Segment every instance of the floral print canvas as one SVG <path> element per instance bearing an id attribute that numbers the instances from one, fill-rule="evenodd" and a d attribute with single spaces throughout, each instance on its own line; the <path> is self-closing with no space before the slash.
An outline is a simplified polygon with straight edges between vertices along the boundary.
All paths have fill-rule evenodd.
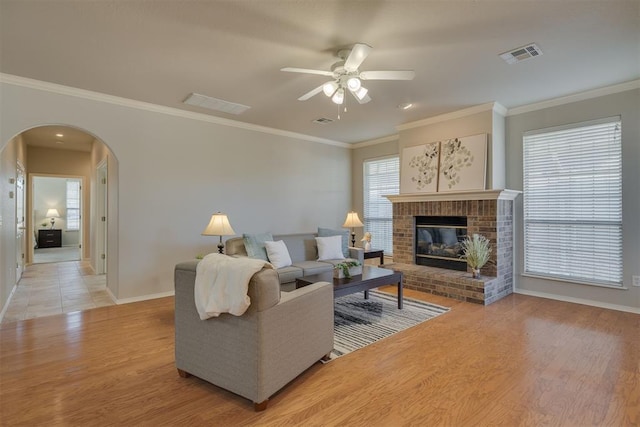
<path id="1" fill-rule="evenodd" d="M 440 143 L 440 161 L 438 185 L 438 192 L 446 192 L 472 190 L 485 190 L 486 153 L 487 135 L 485 134 L 471 136 L 446 140 Z"/>
<path id="2" fill-rule="evenodd" d="M 438 164 L 440 156 L 440 142 L 435 142 L 418 146 L 408 147 L 403 150 L 401 174 L 401 193 L 433 192 L 437 192 L 438 168 Z"/>

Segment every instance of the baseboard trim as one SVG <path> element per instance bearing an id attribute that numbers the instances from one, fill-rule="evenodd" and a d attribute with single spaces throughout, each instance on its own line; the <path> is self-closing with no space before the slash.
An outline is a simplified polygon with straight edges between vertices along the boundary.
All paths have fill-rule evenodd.
<path id="1" fill-rule="evenodd" d="M 175 295 L 175 291 L 171 291 L 162 293 L 143 295 L 143 296 L 127 298 L 119 299 L 114 299 L 118 305 L 144 301 L 149 300 L 167 297 Z M 113 296 L 109 290 L 109 294 L 113 297 Z"/>
<path id="2" fill-rule="evenodd" d="M 640 308 L 636 308 L 632 307 L 606 303 L 590 300 L 559 295 L 521 289 L 514 289 L 514 293 L 519 294 L 555 300 L 572 303 L 574 303 L 591 306 L 619 311 L 627 312 L 636 314 L 640 314 Z"/>
<path id="3" fill-rule="evenodd" d="M 2 309 L 2 311 L 0 311 L 0 324 L 4 318 L 4 317 L 16 290 L 17 290 L 17 282 L 12 289 Z"/>

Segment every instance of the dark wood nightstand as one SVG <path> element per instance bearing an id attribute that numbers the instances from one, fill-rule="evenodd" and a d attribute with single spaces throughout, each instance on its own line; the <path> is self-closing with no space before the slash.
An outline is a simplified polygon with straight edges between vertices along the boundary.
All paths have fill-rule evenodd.
<path id="1" fill-rule="evenodd" d="M 38 231 L 38 248 L 44 248 L 61 247 L 61 229 L 42 229 Z"/>
<path id="2" fill-rule="evenodd" d="M 379 257 L 380 259 L 380 264 L 378 265 L 383 265 L 384 263 L 384 250 L 372 249 L 370 250 L 365 250 L 364 253 L 364 259 L 370 259 Z"/>

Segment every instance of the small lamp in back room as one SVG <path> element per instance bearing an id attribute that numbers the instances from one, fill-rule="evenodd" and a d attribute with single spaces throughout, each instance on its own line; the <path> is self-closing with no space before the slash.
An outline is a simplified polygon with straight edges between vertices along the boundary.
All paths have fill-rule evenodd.
<path id="1" fill-rule="evenodd" d="M 348 213 L 345 221 L 342 227 L 351 228 L 351 237 L 352 247 L 355 247 L 355 233 L 354 228 L 358 227 L 363 227 L 364 225 L 359 218 L 357 212 L 352 211 Z"/>
<path id="2" fill-rule="evenodd" d="M 202 233 L 202 235 L 209 236 L 221 236 L 218 245 L 218 250 L 221 255 L 223 252 L 224 245 L 222 242 L 222 236 L 228 236 L 236 234 L 232 228 L 226 215 L 220 212 L 217 212 L 212 215 L 209 223 L 205 229 Z"/>
<path id="3" fill-rule="evenodd" d="M 59 218 L 60 216 L 56 208 L 51 208 L 47 210 L 46 217 L 50 218 L 51 225 L 51 229 L 53 229 L 55 222 L 55 218 Z"/>

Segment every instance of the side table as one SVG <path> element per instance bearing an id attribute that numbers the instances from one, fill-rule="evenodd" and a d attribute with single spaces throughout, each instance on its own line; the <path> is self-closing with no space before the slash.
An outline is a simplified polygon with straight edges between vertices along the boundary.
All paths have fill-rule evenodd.
<path id="1" fill-rule="evenodd" d="M 364 259 L 370 259 L 379 257 L 380 261 L 380 265 L 384 265 L 384 252 L 383 250 L 375 249 L 371 249 L 369 250 L 365 250 L 364 253 Z"/>

